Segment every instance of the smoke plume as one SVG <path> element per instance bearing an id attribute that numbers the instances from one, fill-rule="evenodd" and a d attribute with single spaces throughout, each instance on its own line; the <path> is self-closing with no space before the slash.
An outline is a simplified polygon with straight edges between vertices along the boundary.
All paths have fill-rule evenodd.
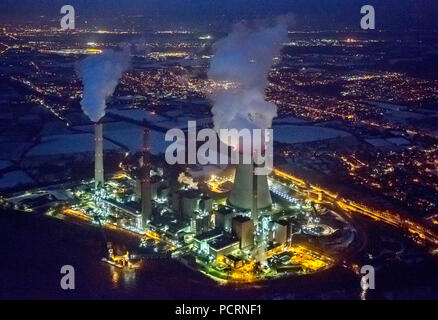
<path id="1" fill-rule="evenodd" d="M 181 172 L 178 177 L 178 182 L 187 186 L 191 189 L 197 190 L 198 188 L 198 183 L 194 181 L 194 180 L 192 177 L 188 176 L 183 172 Z"/>
<path id="2" fill-rule="evenodd" d="M 265 89 L 268 83 L 267 76 L 274 62 L 274 58 L 279 54 L 284 42 L 288 42 L 288 24 L 285 19 L 278 19 L 276 26 L 258 30 L 254 30 L 243 24 L 236 25 L 228 36 L 215 43 L 214 54 L 208 73 L 209 78 L 214 81 L 229 81 L 237 84 L 237 88 L 217 91 L 212 95 L 213 103 L 212 113 L 216 132 L 220 129 L 265 129 L 271 127 L 273 118 L 277 116 L 277 109 L 275 104 L 265 100 Z"/>
<path id="3" fill-rule="evenodd" d="M 77 75 L 81 78 L 84 87 L 83 98 L 81 102 L 82 110 L 93 122 L 97 122 L 105 115 L 106 99 L 113 94 L 116 87 L 123 73 L 128 67 L 130 63 L 130 58 L 129 49 L 126 48 L 120 51 L 107 50 L 100 54 L 92 55 L 80 62 L 77 68 Z"/>

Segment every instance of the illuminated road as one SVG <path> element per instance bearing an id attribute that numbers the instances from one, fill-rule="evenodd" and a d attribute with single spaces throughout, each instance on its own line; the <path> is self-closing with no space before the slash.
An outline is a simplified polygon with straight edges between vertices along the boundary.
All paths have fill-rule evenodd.
<path id="1" fill-rule="evenodd" d="M 434 246 L 438 245 L 438 235 L 437 233 L 411 218 L 403 217 L 398 213 L 386 211 L 381 211 L 369 208 L 358 204 L 350 200 L 342 198 L 338 194 L 313 186 L 299 178 L 274 168 L 273 172 L 273 176 L 287 181 L 291 183 L 295 186 L 294 190 L 306 196 L 311 198 L 318 203 L 328 203 L 341 208 L 346 212 L 360 214 L 368 217 L 376 221 L 380 221 L 392 226 L 401 230 L 415 239 L 417 243 Z"/>

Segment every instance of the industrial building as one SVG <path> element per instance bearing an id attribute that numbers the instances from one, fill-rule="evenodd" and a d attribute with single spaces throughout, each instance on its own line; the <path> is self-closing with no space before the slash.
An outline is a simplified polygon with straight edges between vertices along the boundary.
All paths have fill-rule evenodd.
<path id="1" fill-rule="evenodd" d="M 216 210 L 214 211 L 215 219 L 215 227 L 226 232 L 232 233 L 232 220 L 238 213 L 236 210 L 229 206 L 221 206 Z"/>
<path id="2" fill-rule="evenodd" d="M 189 190 L 179 190 L 172 195 L 172 204 L 173 210 L 183 218 L 189 219 L 194 218 L 200 213 L 212 212 L 213 203 L 213 199 L 212 199 L 196 190 L 191 189 Z"/>
<path id="3" fill-rule="evenodd" d="M 113 215 L 117 218 L 122 218 L 125 222 L 124 224 L 140 229 L 142 228 L 142 221 L 141 206 L 137 202 L 133 202 L 123 203 L 117 202 L 111 199 L 102 199 L 103 204 L 111 207 Z"/>
<path id="4" fill-rule="evenodd" d="M 271 231 L 269 237 L 272 242 L 280 244 L 285 243 L 287 242 L 292 233 L 292 225 L 290 222 L 283 220 L 279 220 L 277 221 L 272 221 L 271 226 Z"/>
<path id="5" fill-rule="evenodd" d="M 214 257 L 216 259 L 226 256 L 239 249 L 240 244 L 239 240 L 235 237 L 225 234 L 219 230 L 215 229 L 211 231 L 195 237 L 194 240 L 194 249 L 205 255 Z"/>
<path id="6" fill-rule="evenodd" d="M 240 243 L 240 249 L 245 249 L 252 246 L 254 243 L 254 224 L 251 218 L 244 216 L 237 216 L 232 219 L 232 226 L 233 234 L 239 239 Z"/>

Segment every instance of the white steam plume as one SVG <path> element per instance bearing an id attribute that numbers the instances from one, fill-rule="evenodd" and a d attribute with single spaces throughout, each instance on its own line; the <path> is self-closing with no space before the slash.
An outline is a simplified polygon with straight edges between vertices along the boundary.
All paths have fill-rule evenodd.
<path id="1" fill-rule="evenodd" d="M 212 95 L 213 103 L 212 113 L 216 132 L 220 129 L 236 129 L 240 130 L 246 128 L 251 129 L 255 128 L 264 129 L 271 127 L 273 118 L 277 116 L 277 109 L 275 104 L 265 100 L 265 89 L 268 83 L 267 76 L 274 62 L 274 58 L 279 54 L 283 44 L 288 41 L 288 25 L 285 19 L 278 19 L 278 23 L 273 27 L 255 31 L 242 24 L 236 25 L 228 36 L 215 43 L 214 54 L 207 77 L 215 81 L 229 81 L 237 83 L 237 88 L 217 91 Z"/>
<path id="2" fill-rule="evenodd" d="M 188 176 L 183 172 L 181 172 L 178 177 L 178 181 L 179 183 L 187 185 L 190 188 L 196 190 L 198 189 L 198 183 L 194 181 L 194 180 L 192 177 Z"/>
<path id="3" fill-rule="evenodd" d="M 130 61 L 130 56 L 129 49 L 125 49 L 120 51 L 107 50 L 100 54 L 93 55 L 88 57 L 79 63 L 77 69 L 77 74 L 81 79 L 84 87 L 83 98 L 81 102 L 82 110 L 93 122 L 97 122 L 105 115 L 106 99 L 113 94 L 116 87 L 124 71 L 129 67 Z"/>

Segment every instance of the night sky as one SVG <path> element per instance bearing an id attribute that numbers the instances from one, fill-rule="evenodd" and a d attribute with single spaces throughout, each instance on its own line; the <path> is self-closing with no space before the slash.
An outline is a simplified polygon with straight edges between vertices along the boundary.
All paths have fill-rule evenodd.
<path id="1" fill-rule="evenodd" d="M 226 24 L 244 19 L 264 19 L 281 14 L 292 12 L 297 15 L 297 27 L 337 28 L 349 26 L 357 26 L 360 18 L 360 6 L 368 4 L 373 5 L 376 10 L 377 25 L 387 29 L 420 28 L 438 28 L 438 1 L 434 0 L 68 0 L 1 0 L 0 5 L 0 18 L 3 22 L 14 23 L 28 22 L 45 23 L 60 16 L 59 11 L 62 5 L 69 4 L 74 6 L 79 17 L 78 23 L 85 19 L 102 24 L 113 25 L 122 21 L 126 24 L 126 16 L 138 16 L 130 19 L 143 20 L 145 26 L 151 26 L 166 22 L 187 25 Z"/>

